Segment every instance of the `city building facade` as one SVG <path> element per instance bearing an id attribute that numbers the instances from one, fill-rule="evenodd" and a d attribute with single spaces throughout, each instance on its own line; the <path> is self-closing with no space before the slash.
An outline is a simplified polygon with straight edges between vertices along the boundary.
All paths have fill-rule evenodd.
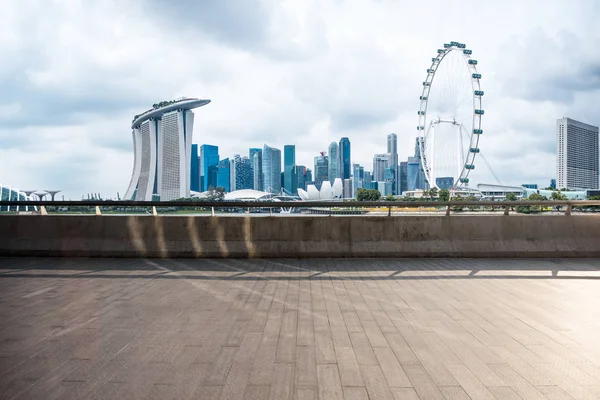
<path id="1" fill-rule="evenodd" d="M 253 185 L 253 189 L 259 191 L 263 191 L 263 186 L 262 181 L 263 183 L 262 162 L 262 148 L 249 148 L 249 157 L 252 163 Z"/>
<path id="2" fill-rule="evenodd" d="M 339 144 L 339 148 L 340 172 L 339 176 L 342 180 L 345 179 L 349 179 L 351 176 L 351 146 L 349 138 L 345 137 L 341 137 Z"/>
<path id="3" fill-rule="evenodd" d="M 399 180 L 398 175 L 399 171 L 398 170 L 398 161 L 397 140 L 397 136 L 394 132 L 387 135 L 387 153 L 390 154 L 390 167 L 394 169 L 393 184 L 393 194 L 399 194 L 398 189 L 399 189 L 398 180 Z"/>
<path id="4" fill-rule="evenodd" d="M 124 198 L 136 200 L 170 200 L 190 196 L 192 146 L 194 113 L 190 110 L 208 104 L 210 100 L 186 98 L 155 104 L 152 109 L 134 117 L 131 125 L 134 148 L 134 165 L 130 181 Z"/>
<path id="5" fill-rule="evenodd" d="M 597 126 L 590 125 L 568 118 L 557 119 L 557 187 L 560 189 L 598 189 L 599 185 L 599 130 Z"/>
<path id="6" fill-rule="evenodd" d="M 200 167 L 199 146 L 196 144 L 192 144 L 191 156 L 190 163 L 191 163 L 190 170 L 190 191 L 194 191 L 199 192 L 200 190 Z"/>
<path id="7" fill-rule="evenodd" d="M 263 179 L 264 191 L 270 193 L 277 194 L 281 192 L 281 150 L 269 146 L 265 144 L 263 149 L 262 158 Z"/>
<path id="8" fill-rule="evenodd" d="M 289 194 L 295 194 L 296 190 L 294 187 L 294 177 L 295 167 L 295 145 L 284 145 L 284 187 L 285 191 Z"/>
<path id="9" fill-rule="evenodd" d="M 320 155 L 314 158 L 314 181 L 317 189 L 320 189 L 320 185 L 325 181 L 328 181 L 328 157 L 325 152 L 321 152 Z"/>
<path id="10" fill-rule="evenodd" d="M 206 191 L 217 186 L 217 167 L 220 158 L 219 155 L 218 146 L 204 144 L 200 146 L 200 184 L 199 191 L 201 192 Z"/>
<path id="11" fill-rule="evenodd" d="M 340 165 L 341 159 L 340 161 L 339 147 L 337 142 L 331 142 L 328 149 L 328 180 L 333 183 L 335 179 L 340 177 Z"/>
<path id="12" fill-rule="evenodd" d="M 217 179 L 216 186 L 213 188 L 219 187 L 223 188 L 227 192 L 231 191 L 231 164 L 229 158 L 227 158 L 220 161 L 217 166 Z"/>
<path id="13" fill-rule="evenodd" d="M 247 157 L 236 154 L 232 160 L 233 166 L 231 170 L 232 178 L 231 191 L 246 189 L 253 189 L 254 185 L 253 176 L 253 164 L 251 160 Z"/>
<path id="14" fill-rule="evenodd" d="M 385 180 L 385 170 L 390 167 L 390 159 L 391 157 L 389 153 L 384 153 L 382 154 L 375 154 L 373 158 L 373 180 L 379 182 Z"/>

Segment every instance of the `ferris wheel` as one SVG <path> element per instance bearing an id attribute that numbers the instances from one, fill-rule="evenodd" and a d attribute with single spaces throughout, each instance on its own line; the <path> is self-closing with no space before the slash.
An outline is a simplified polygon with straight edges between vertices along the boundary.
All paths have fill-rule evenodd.
<path id="1" fill-rule="evenodd" d="M 472 50 L 466 49 L 466 45 L 458 42 L 445 43 L 443 48 L 437 50 L 437 56 L 431 59 L 431 65 L 427 70 L 427 75 L 420 98 L 419 121 L 417 128 L 419 135 L 418 145 L 421 165 L 430 187 L 451 189 L 469 185 L 468 175 L 475 168 L 474 161 L 480 150 L 478 146 L 482 128 L 482 119 L 484 112 L 482 105 L 483 92 L 480 86 L 481 74 L 477 72 L 477 60 L 472 58 Z"/>

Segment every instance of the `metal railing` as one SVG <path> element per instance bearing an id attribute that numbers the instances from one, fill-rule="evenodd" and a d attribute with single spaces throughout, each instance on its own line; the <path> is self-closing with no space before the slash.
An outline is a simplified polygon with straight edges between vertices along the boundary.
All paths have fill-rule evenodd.
<path id="1" fill-rule="evenodd" d="M 524 212 L 534 212 L 553 211 L 571 215 L 573 210 L 596 209 L 600 210 L 600 200 L 552 201 L 532 201 L 528 200 L 514 201 L 450 201 L 446 202 L 429 200 L 409 201 L 276 201 L 161 201 L 93 200 L 71 201 L 58 200 L 54 201 L 0 201 L 0 210 L 16 207 L 25 207 L 38 206 L 42 215 L 48 214 L 48 207 L 52 210 L 56 208 L 85 208 L 95 210 L 96 215 L 102 215 L 102 210 L 118 208 L 125 212 L 129 209 L 139 210 L 143 209 L 151 210 L 153 215 L 157 215 L 157 210 L 163 208 L 199 208 L 210 211 L 213 216 L 217 210 L 245 209 L 243 210 L 259 209 L 270 210 L 271 215 L 273 209 L 328 210 L 330 215 L 335 213 L 336 209 L 380 209 L 386 211 L 388 216 L 392 216 L 394 212 L 401 214 L 393 209 L 420 208 L 435 209 L 448 215 L 453 212 L 460 213 L 466 208 L 470 211 L 503 211 L 503 215 L 508 215 L 511 211 Z"/>

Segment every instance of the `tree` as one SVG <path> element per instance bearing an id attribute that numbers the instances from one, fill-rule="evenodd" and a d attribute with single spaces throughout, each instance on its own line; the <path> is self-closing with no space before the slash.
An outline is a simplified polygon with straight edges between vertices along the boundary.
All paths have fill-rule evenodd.
<path id="1" fill-rule="evenodd" d="M 369 189 L 359 188 L 357 192 L 357 200 L 360 201 L 376 201 L 380 200 L 381 196 L 381 193 L 377 190 L 373 189 Z"/>
<path id="2" fill-rule="evenodd" d="M 433 187 L 429 189 L 429 197 L 432 199 L 437 197 L 438 195 L 438 189 L 437 187 Z"/>
<path id="3" fill-rule="evenodd" d="M 510 192 L 505 195 L 506 201 L 517 201 L 517 197 L 515 193 L 511 192 Z"/>
<path id="4" fill-rule="evenodd" d="M 560 191 L 554 190 L 551 195 L 551 200 L 559 201 L 563 201 L 567 200 L 567 197 L 562 193 Z"/>
<path id="5" fill-rule="evenodd" d="M 392 194 L 388 194 L 385 199 L 387 201 L 396 201 L 397 199 Z"/>
<path id="6" fill-rule="evenodd" d="M 441 189 L 439 192 L 438 196 L 440 201 L 445 202 L 449 201 L 450 197 L 450 192 L 446 189 Z"/>
<path id="7" fill-rule="evenodd" d="M 539 206 L 516 206 L 516 211 L 520 213 L 524 213 L 541 212 L 543 207 Z M 544 201 L 548 200 L 546 197 L 537 193 L 532 193 L 528 198 L 527 200 L 538 201 Z"/>

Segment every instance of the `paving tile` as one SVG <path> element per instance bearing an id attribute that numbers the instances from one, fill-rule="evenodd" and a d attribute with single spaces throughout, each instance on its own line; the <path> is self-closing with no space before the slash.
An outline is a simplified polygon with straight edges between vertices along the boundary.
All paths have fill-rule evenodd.
<path id="1" fill-rule="evenodd" d="M 150 399 L 303 399 L 336 398 L 359 399 L 600 399 L 600 320 L 595 317 L 600 304 L 600 261 L 595 259 L 551 260 L 462 259 L 342 260 L 172 260 L 0 258 L 0 398 L 81 399 L 143 398 Z"/>

